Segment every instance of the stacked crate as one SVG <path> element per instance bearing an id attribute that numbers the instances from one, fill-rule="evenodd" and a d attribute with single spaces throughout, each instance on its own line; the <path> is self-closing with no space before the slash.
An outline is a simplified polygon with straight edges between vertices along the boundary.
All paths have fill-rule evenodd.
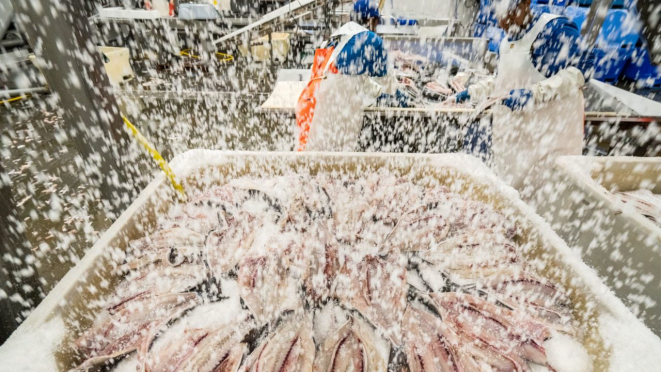
<path id="1" fill-rule="evenodd" d="M 609 83 L 616 83 L 620 78 L 627 63 L 634 54 L 635 46 L 639 38 L 639 33 L 637 27 L 637 22 L 635 14 L 624 7 L 624 0 L 616 0 L 609 11 L 604 21 L 594 48 L 596 60 L 594 77 L 598 80 Z M 575 23 L 580 28 L 584 26 L 591 4 L 591 0 L 579 0 L 573 2 L 566 7 L 563 14 Z"/>

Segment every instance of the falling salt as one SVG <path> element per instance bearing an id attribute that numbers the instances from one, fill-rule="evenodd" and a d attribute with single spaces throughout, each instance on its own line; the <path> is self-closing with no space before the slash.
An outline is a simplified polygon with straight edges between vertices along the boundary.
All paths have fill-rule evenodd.
<path id="1" fill-rule="evenodd" d="M 549 365 L 554 368 L 556 372 L 592 372 L 592 361 L 587 351 L 582 344 L 570 336 L 552 330 L 550 339 L 544 342 L 543 346 L 546 350 Z"/>

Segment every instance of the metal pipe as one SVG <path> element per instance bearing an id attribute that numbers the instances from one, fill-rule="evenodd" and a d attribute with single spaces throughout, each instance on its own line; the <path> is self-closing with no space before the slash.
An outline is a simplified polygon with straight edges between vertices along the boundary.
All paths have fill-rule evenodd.
<path id="1" fill-rule="evenodd" d="M 26 43 L 22 40 L 20 39 L 16 39 L 14 40 L 8 40 L 0 41 L 0 47 L 5 48 L 10 48 L 22 46 Z"/>
<path id="2" fill-rule="evenodd" d="M 38 87 L 36 88 L 30 88 L 18 89 L 6 90 L 0 91 L 0 97 L 6 98 L 23 95 L 25 94 L 29 94 L 48 93 L 49 89 L 45 87 Z"/>

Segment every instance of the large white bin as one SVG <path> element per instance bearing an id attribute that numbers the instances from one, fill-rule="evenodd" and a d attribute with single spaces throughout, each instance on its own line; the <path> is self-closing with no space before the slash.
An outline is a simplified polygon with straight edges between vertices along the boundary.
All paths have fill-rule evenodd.
<path id="1" fill-rule="evenodd" d="M 625 303 L 659 335 L 661 332 L 661 228 L 643 216 L 617 200 L 612 192 L 648 189 L 661 195 L 661 158 L 605 157 L 559 157 L 556 162 L 554 178 L 547 187 L 538 210 L 570 247 L 580 252 L 585 262 L 596 269 L 598 273 Z"/>
<path id="2" fill-rule="evenodd" d="M 527 260 L 537 260 L 545 265 L 544 275 L 572 289 L 571 295 L 575 310 L 586 332 L 584 342 L 594 360 L 594 371 L 657 371 L 661 363 L 661 341 L 639 322 L 586 265 L 582 263 L 540 217 L 533 214 L 530 208 L 519 199 L 516 192 L 502 183 L 481 162 L 469 156 L 456 154 L 428 155 L 297 153 L 245 153 L 199 150 L 193 150 L 178 156 L 172 163 L 173 169 L 183 181 L 188 192 L 222 183 L 247 173 L 266 177 L 293 171 L 312 174 L 322 171 L 356 174 L 384 169 L 400 175 L 410 175 L 414 181 L 422 184 L 436 182 L 447 185 L 454 191 L 489 204 L 516 222 L 521 232 L 517 238 L 524 249 L 524 255 Z M 128 240 L 139 238 L 154 225 L 156 215 L 174 202 L 174 193 L 162 173 L 152 182 L 84 257 L 63 279 L 0 350 L 1 369 L 17 370 L 16 363 L 25 362 L 18 370 L 65 370 L 77 362 L 68 347 L 81 327 L 87 327 L 94 318 L 92 302 L 110 292 L 116 280 L 109 274 L 117 264 L 112 258 L 117 249 L 125 249 Z M 637 345 L 632 351 L 631 345 Z"/>

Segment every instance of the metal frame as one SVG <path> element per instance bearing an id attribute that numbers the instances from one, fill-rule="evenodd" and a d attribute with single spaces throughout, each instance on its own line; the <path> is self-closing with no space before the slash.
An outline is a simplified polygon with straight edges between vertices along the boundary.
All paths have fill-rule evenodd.
<path id="1" fill-rule="evenodd" d="M 652 21 L 658 19 L 659 14 L 654 12 L 659 12 L 659 0 L 636 0 L 636 6 L 640 14 L 640 18 L 643 24 L 642 31 L 643 37 L 647 42 L 652 61 L 656 64 L 661 64 L 661 22 L 656 21 L 654 24 Z"/>

